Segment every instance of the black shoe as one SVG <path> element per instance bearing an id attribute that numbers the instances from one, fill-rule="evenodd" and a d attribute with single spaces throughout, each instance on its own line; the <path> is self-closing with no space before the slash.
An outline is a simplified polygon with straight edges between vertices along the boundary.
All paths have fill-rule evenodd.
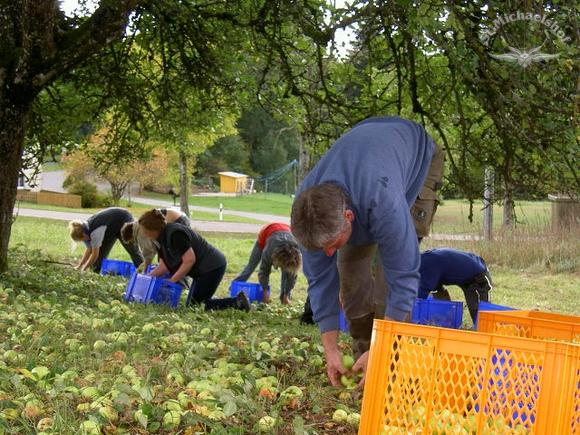
<path id="1" fill-rule="evenodd" d="M 245 292 L 242 291 L 237 294 L 236 299 L 236 308 L 240 310 L 246 311 L 250 311 L 250 306 L 251 308 L 250 302 Z"/>

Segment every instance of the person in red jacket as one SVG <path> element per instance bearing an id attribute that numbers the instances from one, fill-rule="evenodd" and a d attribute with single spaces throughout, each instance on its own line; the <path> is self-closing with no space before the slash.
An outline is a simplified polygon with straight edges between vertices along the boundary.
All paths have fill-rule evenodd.
<path id="1" fill-rule="evenodd" d="M 258 275 L 259 281 L 263 289 L 263 302 L 269 302 L 269 279 L 272 267 L 281 269 L 281 290 L 280 299 L 282 304 L 289 304 L 291 292 L 296 282 L 297 272 L 301 264 L 301 256 L 298 245 L 293 236 L 288 225 L 283 223 L 273 223 L 263 227 L 259 232 L 257 241 L 255 243 L 248 263 L 244 269 L 233 281 L 247 281 L 258 265 L 260 264 Z"/>

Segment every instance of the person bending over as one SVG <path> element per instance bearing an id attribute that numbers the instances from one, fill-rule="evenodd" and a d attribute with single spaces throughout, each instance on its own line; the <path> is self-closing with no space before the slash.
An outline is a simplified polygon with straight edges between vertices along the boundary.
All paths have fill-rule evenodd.
<path id="1" fill-rule="evenodd" d="M 492 288 L 492 281 L 490 273 L 484 260 L 472 252 L 465 252 L 449 248 L 439 248 L 425 251 L 421 253 L 420 276 L 418 298 L 426 299 L 431 292 L 435 298 L 442 300 L 451 300 L 450 295 L 443 285 L 457 285 L 462 289 L 470 315 L 474 324 L 477 318 L 478 307 L 480 301 L 489 302 L 489 293 Z"/>
<path id="2" fill-rule="evenodd" d="M 143 257 L 136 243 L 132 242 L 127 243 L 122 240 L 121 233 L 122 227 L 128 222 L 132 222 L 134 219 L 130 212 L 125 209 L 116 207 L 112 207 L 100 211 L 89 218 L 85 221 L 74 220 L 69 223 L 70 237 L 77 242 L 83 242 L 86 247 L 84 254 L 75 269 L 85 270 L 92 267 L 95 272 L 100 272 L 103 259 L 107 258 L 116 241 L 119 240 L 131 257 L 133 263 L 137 268 L 143 261 Z"/>
<path id="3" fill-rule="evenodd" d="M 308 280 L 308 293 L 315 321 L 320 329 L 325 355 L 328 375 L 333 385 L 340 385 L 340 376 L 349 372 L 342 363 L 338 343 L 339 315 L 339 294 L 349 326 L 349 332 L 353 340 L 353 351 L 357 360 L 352 369 L 366 371 L 374 317 L 408 322 L 417 294 L 420 260 L 418 241 L 425 234 L 419 228 L 428 229 L 437 205 L 436 190 L 441 186 L 443 167 L 443 153 L 420 124 L 397 117 L 379 117 L 363 121 L 339 138 L 305 178 L 298 191 L 291 212 L 291 230 L 302 249 L 304 274 Z"/>
<path id="4" fill-rule="evenodd" d="M 297 243 L 292 234 L 288 225 L 281 223 L 273 223 L 263 227 L 260 231 L 251 253 L 249 261 L 242 272 L 233 280 L 246 282 L 259 264 L 260 266 L 258 274 L 259 282 L 263 290 L 263 302 L 269 302 L 270 293 L 269 286 L 269 280 L 272 267 L 281 269 L 281 285 L 280 300 L 282 304 L 289 304 L 292 290 L 296 284 L 297 272 L 301 264 L 301 255 Z"/>
<path id="5" fill-rule="evenodd" d="M 250 303 L 245 293 L 241 292 L 234 298 L 213 299 L 213 297 L 224 275 L 227 264 L 225 256 L 217 249 L 189 227 L 175 223 L 167 223 L 164 215 L 158 210 L 154 209 L 143 214 L 138 221 L 144 235 L 156 241 L 159 245 L 159 265 L 149 275 L 156 277 L 164 276 L 168 271 L 171 275 L 169 281 L 178 283 L 187 276 L 193 279 L 187 299 L 187 305 L 204 303 L 206 310 L 218 310 L 232 308 L 249 311 Z"/>

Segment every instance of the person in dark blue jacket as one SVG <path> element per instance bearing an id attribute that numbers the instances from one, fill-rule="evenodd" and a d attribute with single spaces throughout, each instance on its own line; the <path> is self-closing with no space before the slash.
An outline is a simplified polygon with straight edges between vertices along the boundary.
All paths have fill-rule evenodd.
<path id="1" fill-rule="evenodd" d="M 333 385 L 340 385 L 340 375 L 346 373 L 337 344 L 339 324 L 339 292 L 353 341 L 353 351 L 357 360 L 352 370 L 366 370 L 373 318 L 388 318 L 400 321 L 408 321 L 417 294 L 420 260 L 418 243 L 428 230 L 436 205 L 436 191 L 441 185 L 443 169 L 443 154 L 420 124 L 396 117 L 382 117 L 365 120 L 340 137 L 305 178 L 298 191 L 292 208 L 291 229 L 303 251 L 303 270 L 308 280 L 308 291 L 315 321 L 320 328 L 326 359 L 328 376 Z M 430 206 L 415 205 L 422 198 Z"/>
<path id="2" fill-rule="evenodd" d="M 439 248 L 421 252 L 421 258 L 418 298 L 426 299 L 431 292 L 436 299 L 450 300 L 450 296 L 444 285 L 457 285 L 463 290 L 470 315 L 475 325 L 479 301 L 489 301 L 489 292 L 492 288 L 491 276 L 484 260 L 480 257 L 473 253 L 461 251 L 449 248 Z"/>

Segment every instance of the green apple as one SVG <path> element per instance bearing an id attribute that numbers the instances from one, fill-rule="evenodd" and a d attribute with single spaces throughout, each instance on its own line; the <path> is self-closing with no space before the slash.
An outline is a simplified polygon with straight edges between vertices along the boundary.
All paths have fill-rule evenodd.
<path id="1" fill-rule="evenodd" d="M 34 399 L 27 402 L 23 410 L 23 416 L 24 416 L 29 419 L 36 419 L 42 412 L 42 404 L 39 400 L 35 399 Z"/>
<path id="2" fill-rule="evenodd" d="M 477 433 L 478 419 L 477 415 L 471 414 L 464 419 L 464 424 L 463 426 L 466 431 L 470 434 L 476 435 L 475 434 Z"/>
<path id="3" fill-rule="evenodd" d="M 83 412 L 88 412 L 91 408 L 91 404 L 89 403 L 79 403 L 76 408 L 78 412 L 85 413 Z"/>
<path id="4" fill-rule="evenodd" d="M 93 345 L 93 349 L 96 351 L 100 351 L 106 348 L 107 345 L 105 341 L 103 340 L 96 340 Z"/>
<path id="5" fill-rule="evenodd" d="M 140 409 L 138 409 L 133 415 L 135 422 L 139 423 L 142 426 L 146 429 L 148 424 L 148 416 Z"/>
<path id="6" fill-rule="evenodd" d="M 9 421 L 14 420 L 19 418 L 19 412 L 17 409 L 13 408 L 7 408 L 0 411 L 0 417 L 1 417 Z"/>
<path id="7" fill-rule="evenodd" d="M 324 362 L 321 356 L 317 355 L 314 355 L 310 360 L 310 364 L 314 367 L 322 367 L 324 363 Z"/>
<path id="8" fill-rule="evenodd" d="M 350 413 L 347 418 L 346 422 L 351 425 L 354 426 L 358 427 L 360 420 L 361 417 L 359 413 Z"/>
<path id="9" fill-rule="evenodd" d="M 98 413 L 103 417 L 109 421 L 114 422 L 118 420 L 119 416 L 116 410 L 111 406 L 102 406 L 98 408 Z"/>
<path id="10" fill-rule="evenodd" d="M 192 395 L 185 391 L 181 391 L 183 392 L 178 393 L 177 399 L 182 408 L 186 408 L 192 401 Z"/>
<path id="11" fill-rule="evenodd" d="M 101 429 L 99 425 L 99 424 L 94 421 L 90 420 L 87 420 L 80 424 L 80 430 L 81 434 L 88 435 L 100 435 L 101 433 Z"/>
<path id="12" fill-rule="evenodd" d="M 4 353 L 3 358 L 7 361 L 12 362 L 17 360 L 19 356 L 19 355 L 16 351 L 12 350 L 8 350 Z"/>
<path id="13" fill-rule="evenodd" d="M 183 386 L 185 384 L 185 380 L 182 374 L 177 370 L 175 369 L 171 369 L 173 370 L 170 370 L 166 377 L 166 378 L 169 383 L 173 383 L 179 386 Z"/>
<path id="14" fill-rule="evenodd" d="M 353 379 L 345 375 L 342 375 L 340 379 L 343 386 L 349 389 L 351 389 L 356 388 L 357 384 L 357 382 Z"/>
<path id="15" fill-rule="evenodd" d="M 98 389 L 94 387 L 89 386 L 81 389 L 81 396 L 87 399 L 91 399 L 93 400 L 99 397 L 100 393 Z"/>
<path id="16" fill-rule="evenodd" d="M 299 387 L 295 386 L 290 386 L 280 393 L 280 402 L 283 404 L 287 404 L 291 402 L 292 400 L 300 398 L 304 395 L 302 391 Z"/>
<path id="17" fill-rule="evenodd" d="M 384 425 L 382 432 L 381 430 L 381 435 L 399 435 L 406 434 L 406 431 L 396 426 Z"/>
<path id="18" fill-rule="evenodd" d="M 167 429 L 175 428 L 179 425 L 181 421 L 181 417 L 180 412 L 174 410 L 166 412 L 163 418 L 163 427 Z"/>
<path id="19" fill-rule="evenodd" d="M 409 414 L 409 418 L 413 424 L 419 425 L 423 426 L 425 424 L 426 414 L 426 408 L 423 406 L 417 406 L 413 408 L 413 409 Z"/>
<path id="20" fill-rule="evenodd" d="M 347 391 L 341 391 L 338 396 L 339 400 L 344 401 L 350 400 L 352 396 L 351 397 L 351 392 Z"/>
<path id="21" fill-rule="evenodd" d="M 352 369 L 352 366 L 353 368 L 355 362 L 353 357 L 350 355 L 343 355 L 342 358 L 342 363 L 344 367 L 348 370 Z"/>
<path id="22" fill-rule="evenodd" d="M 338 409 L 334 411 L 332 418 L 332 420 L 338 423 L 342 423 L 347 421 L 348 415 L 348 414 L 345 410 L 341 409 Z"/>
<path id="23" fill-rule="evenodd" d="M 517 424 L 513 429 L 515 435 L 526 435 L 530 432 L 525 426 L 521 424 Z"/>
<path id="24" fill-rule="evenodd" d="M 260 419 L 258 423 L 259 430 L 262 432 L 268 432 L 272 430 L 275 427 L 276 423 L 276 419 L 270 416 L 265 416 L 261 418 Z"/>
<path id="25" fill-rule="evenodd" d="M 54 422 L 52 418 L 46 417 L 38 421 L 37 426 L 36 426 L 38 431 L 43 432 L 49 431 L 52 427 Z"/>
<path id="26" fill-rule="evenodd" d="M 33 373 L 37 379 L 42 379 L 46 377 L 50 372 L 50 371 L 47 367 L 43 366 L 35 366 L 31 371 L 31 373 Z"/>

